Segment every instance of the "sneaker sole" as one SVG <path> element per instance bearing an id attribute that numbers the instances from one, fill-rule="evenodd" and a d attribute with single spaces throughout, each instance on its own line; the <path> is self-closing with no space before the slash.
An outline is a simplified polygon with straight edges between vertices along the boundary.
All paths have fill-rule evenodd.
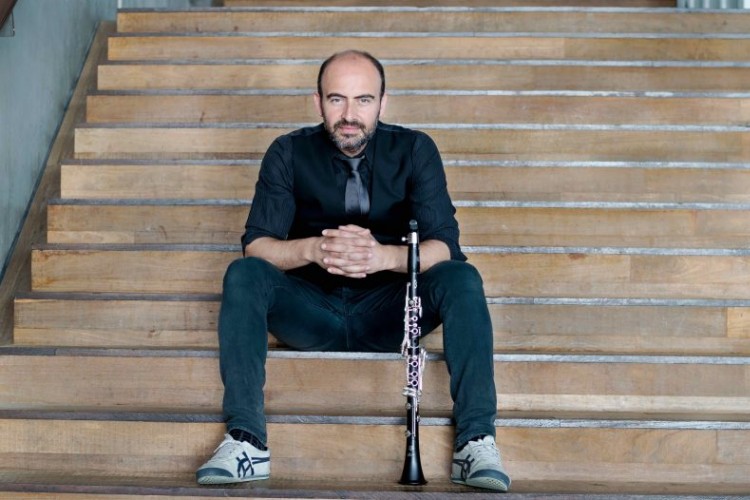
<path id="1" fill-rule="evenodd" d="M 247 477 L 242 479 L 224 476 L 212 475 L 206 475 L 201 477 L 197 478 L 197 483 L 201 485 L 231 484 L 236 483 L 253 481 L 258 480 L 264 480 L 269 478 L 269 475 L 261 476 L 255 476 Z"/>
<path id="2" fill-rule="evenodd" d="M 466 481 L 456 478 L 451 478 L 451 482 L 458 484 L 502 492 L 507 492 L 509 488 L 509 485 L 498 479 L 484 477 L 486 478 L 477 478 Z"/>

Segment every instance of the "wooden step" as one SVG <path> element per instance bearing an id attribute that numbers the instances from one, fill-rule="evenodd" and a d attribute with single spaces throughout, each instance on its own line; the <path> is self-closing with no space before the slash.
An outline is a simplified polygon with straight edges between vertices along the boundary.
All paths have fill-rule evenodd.
<path id="1" fill-rule="evenodd" d="M 663 94 L 643 95 L 604 93 L 573 93 L 461 92 L 456 91 L 423 93 L 394 91 L 389 95 L 385 119 L 395 123 L 454 123 L 459 122 L 482 123 L 611 124 L 677 124 L 744 125 L 750 122 L 750 93 L 743 96 L 714 94 L 701 95 Z M 310 94 L 267 92 L 247 93 L 218 94 L 211 93 L 180 95 L 158 93 L 127 95 L 94 95 L 87 98 L 87 122 L 92 123 L 203 123 L 240 122 L 314 122 L 320 120 Z"/>
<path id="2" fill-rule="evenodd" d="M 316 0 L 315 5 L 322 6 L 406 6 L 423 7 L 446 6 L 483 7 L 504 7 L 533 6 L 556 7 L 564 6 L 583 7 L 638 8 L 667 8 L 676 6 L 676 0 Z M 228 7 L 269 6 L 310 6 L 309 0 L 223 0 L 223 6 Z"/>
<path id="3" fill-rule="evenodd" d="M 341 50 L 352 48 L 365 50 L 382 59 L 400 58 L 485 59 L 654 60 L 750 61 L 750 39 L 747 35 L 717 34 L 673 35 L 622 35 L 614 34 L 566 36 L 517 34 L 455 35 L 394 33 L 340 34 L 316 34 L 308 36 L 290 33 L 264 35 L 216 34 L 151 35 L 141 34 L 118 34 L 108 38 L 108 55 L 110 60 L 168 60 L 172 59 L 209 60 L 303 58 L 321 58 Z"/>
<path id="4" fill-rule="evenodd" d="M 270 422 L 273 479 L 228 487 L 198 487 L 192 483 L 195 469 L 210 455 L 225 430 L 220 422 L 169 422 L 154 420 L 70 420 L 63 418 L 2 419 L 0 457 L 2 469 L 31 485 L 51 468 L 59 470 L 62 486 L 84 492 L 90 481 L 109 483 L 119 487 L 120 493 L 143 494 L 138 485 L 147 484 L 146 492 L 159 495 L 172 492 L 176 482 L 178 494 L 244 496 L 294 496 L 326 480 L 336 482 L 335 497 L 352 482 L 359 481 L 364 492 L 350 498 L 414 498 L 415 489 L 396 486 L 403 464 L 403 426 L 386 423 L 342 423 L 334 424 Z M 516 492 L 591 493 L 725 494 L 746 492 L 750 486 L 747 479 L 749 434 L 744 426 L 730 423 L 717 429 L 703 428 L 684 422 L 569 421 L 565 420 L 534 421 L 498 420 L 497 435 Z M 446 484 L 451 453 L 451 427 L 425 419 L 420 429 L 422 464 L 429 482 L 420 495 L 438 494 L 442 490 L 453 494 L 470 493 L 472 498 L 490 498 L 489 494 Z M 57 439 L 35 439 L 39 434 L 53 436 Z M 162 480 L 153 488 L 153 478 Z"/>
<path id="5" fill-rule="evenodd" d="M 495 354 L 495 374 L 499 407 L 504 417 L 587 416 L 591 418 L 675 418 L 689 420 L 747 419 L 750 402 L 750 357 L 621 356 Z M 77 409 L 95 408 L 108 409 L 135 407 L 145 411 L 209 411 L 220 413 L 223 388 L 219 375 L 218 354 L 215 350 L 164 350 L 8 348 L 0 359 L 0 373 L 9 390 L 0 396 L 0 408 Z M 266 365 L 267 379 L 264 390 L 267 414 L 284 415 L 403 416 L 404 361 L 399 353 L 330 353 L 286 351 L 270 351 Z M 437 354 L 427 361 L 421 411 L 424 416 L 450 417 L 452 409 L 447 368 Z"/>
<path id="6" fill-rule="evenodd" d="M 117 30 L 122 33 L 266 32 L 331 32 L 340 31 L 363 32 L 470 32 L 635 33 L 744 33 L 750 32 L 750 15 L 742 11 L 698 11 L 694 13 L 670 9 L 652 10 L 648 9 L 606 10 L 588 8 L 512 7 L 469 7 L 463 2 L 454 2 L 455 7 L 427 7 L 419 8 L 398 6 L 361 8 L 353 7 L 340 8 L 305 6 L 296 9 L 269 7 L 222 9 L 195 9 L 178 11 L 150 10 L 119 10 L 117 16 Z"/>
<path id="7" fill-rule="evenodd" d="M 750 235 L 750 205 L 695 204 L 621 203 L 555 203 L 455 200 L 463 245 L 528 246 L 603 246 L 701 248 L 746 248 Z M 101 243 L 110 244 L 189 244 L 194 243 L 235 244 L 241 239 L 250 207 L 247 202 L 236 200 L 217 200 L 198 203 L 190 200 L 156 200 L 134 203 L 127 200 L 97 201 L 75 200 L 52 200 L 48 207 L 47 242 L 69 244 Z"/>
<path id="8" fill-rule="evenodd" d="M 496 199 L 526 201 L 738 203 L 750 203 L 750 171 L 746 164 L 698 163 L 671 163 L 543 162 L 477 162 L 445 160 L 449 188 L 454 199 Z M 211 162 L 207 161 L 133 161 L 105 162 L 78 160 L 61 165 L 61 196 L 70 199 L 228 199 L 251 200 L 259 168 L 259 160 Z"/>
<path id="9" fill-rule="evenodd" d="M 392 60 L 384 61 L 388 89 L 439 90 L 443 89 L 486 90 L 651 91 L 707 91 L 746 92 L 750 85 L 750 66 L 745 63 L 733 62 L 722 63 L 710 62 L 647 61 L 642 62 L 610 61 L 560 61 L 462 60 L 445 61 L 432 59 L 420 62 Z M 321 59 L 310 60 L 260 61 L 253 60 L 225 63 L 209 61 L 178 63 L 174 61 L 113 63 L 98 66 L 98 89 L 103 90 L 179 89 L 303 89 L 312 93 Z"/>
<path id="10" fill-rule="evenodd" d="M 750 256 L 747 250 L 529 247 L 468 247 L 464 250 L 483 276 L 487 296 L 599 298 L 636 298 L 749 299 L 750 295 L 747 284 L 750 279 Z M 53 245 L 35 247 L 32 251 L 32 291 L 48 292 L 137 293 L 219 293 L 223 275 L 229 263 L 240 257 L 239 245 L 233 246 L 191 245 L 169 245 L 75 246 Z"/>
<path id="11" fill-rule="evenodd" d="M 750 355 L 750 336 L 747 331 L 750 320 L 750 303 L 711 301 L 651 301 L 645 300 L 591 301 L 556 298 L 543 300 L 490 297 L 488 303 L 494 329 L 495 352 L 546 352 L 569 353 L 706 355 Z M 17 296 L 14 306 L 14 344 L 34 346 L 218 348 L 217 322 L 220 303 L 217 295 L 161 296 L 94 294 L 37 294 Z M 424 344 L 432 353 L 442 350 L 442 336 L 439 330 L 424 339 Z M 272 347 L 281 347 L 271 335 L 268 340 Z"/>
<path id="12" fill-rule="evenodd" d="M 698 161 L 740 162 L 750 160 L 750 134 L 745 127 L 633 126 L 606 126 L 525 124 L 406 124 L 430 134 L 444 155 L 461 155 L 463 159 L 545 160 L 618 161 Z M 196 158 L 245 158 L 262 156 L 275 138 L 305 124 L 292 124 L 227 124 L 201 125 L 189 124 L 140 126 L 133 124 L 116 124 L 78 127 L 75 132 L 75 158 L 169 157 Z"/>

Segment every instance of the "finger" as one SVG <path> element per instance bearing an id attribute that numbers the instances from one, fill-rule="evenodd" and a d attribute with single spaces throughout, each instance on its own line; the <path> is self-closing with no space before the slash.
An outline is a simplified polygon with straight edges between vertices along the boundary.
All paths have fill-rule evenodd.
<path id="1" fill-rule="evenodd" d="M 353 239 L 357 239 L 362 237 L 361 233 L 353 231 L 348 231 L 344 229 L 327 229 L 322 232 L 323 236 L 327 238 Z"/>
<path id="2" fill-rule="evenodd" d="M 337 228 L 341 230 L 362 235 L 370 234 L 370 230 L 354 224 L 348 224 L 346 225 L 342 225 Z"/>
<path id="3" fill-rule="evenodd" d="M 321 250 L 329 252 L 348 253 L 360 253 L 374 247 L 374 242 L 364 239 L 348 239 L 332 238 L 334 239 L 324 241 L 321 245 Z"/>
<path id="4" fill-rule="evenodd" d="M 363 278 L 368 275 L 364 272 L 352 272 L 339 268 L 331 266 L 325 269 L 331 274 L 347 277 L 354 278 Z"/>

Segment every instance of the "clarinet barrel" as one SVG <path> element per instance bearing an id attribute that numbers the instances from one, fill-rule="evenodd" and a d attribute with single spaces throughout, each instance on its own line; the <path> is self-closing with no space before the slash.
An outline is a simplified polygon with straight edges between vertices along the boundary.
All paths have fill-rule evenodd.
<path id="1" fill-rule="evenodd" d="M 411 220 L 409 224 L 411 230 L 405 239 L 408 245 L 408 264 L 407 268 L 409 279 L 406 292 L 404 326 L 404 340 L 402 344 L 402 354 L 406 360 L 406 385 L 404 389 L 404 394 L 407 398 L 406 407 L 406 449 L 404 467 L 399 483 L 406 485 L 423 485 L 427 483 L 422 470 L 419 445 L 419 403 L 422 387 L 422 375 L 426 358 L 426 352 L 419 344 L 421 329 L 419 325 L 419 319 L 421 315 L 421 302 L 417 292 L 417 276 L 419 272 L 419 255 L 417 221 Z"/>

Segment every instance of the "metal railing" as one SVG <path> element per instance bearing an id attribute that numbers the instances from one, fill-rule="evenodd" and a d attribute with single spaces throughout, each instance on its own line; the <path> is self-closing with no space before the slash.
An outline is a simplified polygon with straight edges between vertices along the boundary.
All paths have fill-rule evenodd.
<path id="1" fill-rule="evenodd" d="M 750 8 L 750 0 L 678 0 L 678 7 L 683 8 L 708 9 L 737 9 Z"/>
<path id="2" fill-rule="evenodd" d="M 12 14 L 13 8 L 18 0 L 0 0 L 0 37 L 7 32 L 11 37 L 14 33 L 14 23 Z M 4 29 L 5 24 L 10 18 L 10 29 Z"/>

